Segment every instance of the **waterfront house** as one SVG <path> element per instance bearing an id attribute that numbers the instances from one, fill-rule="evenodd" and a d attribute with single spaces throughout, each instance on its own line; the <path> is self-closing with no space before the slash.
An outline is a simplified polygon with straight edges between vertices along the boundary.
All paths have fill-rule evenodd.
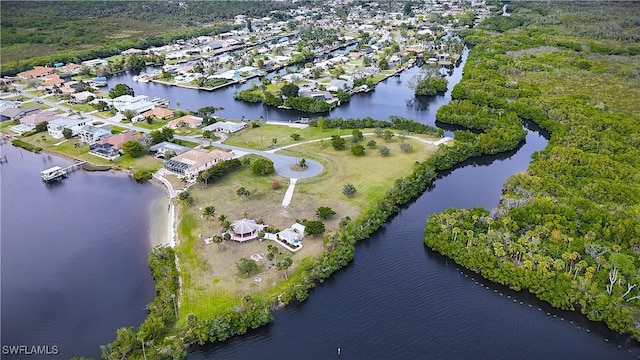
<path id="1" fill-rule="evenodd" d="M 52 120 L 48 124 L 48 133 L 53 137 L 57 139 L 64 138 L 63 130 L 67 128 L 72 131 L 72 136 L 76 136 L 83 127 L 87 125 L 88 121 L 87 119 L 81 119 L 69 117 L 63 117 Z"/>
<path id="2" fill-rule="evenodd" d="M 136 141 L 140 139 L 140 135 L 132 132 L 125 132 L 117 134 L 101 139 L 90 146 L 90 154 L 112 160 L 122 155 L 122 148 L 124 144 L 129 141 Z"/>
<path id="3" fill-rule="evenodd" d="M 62 116 L 53 109 L 50 109 L 39 112 L 30 114 L 20 119 L 20 123 L 27 131 L 35 129 L 36 125 L 43 122 L 50 122 Z"/>
<path id="4" fill-rule="evenodd" d="M 195 128 L 203 124 L 203 118 L 190 115 L 186 115 L 171 121 L 166 125 L 170 128 L 177 129 L 183 127 Z"/>
<path id="5" fill-rule="evenodd" d="M 176 156 L 169 160 L 165 161 L 164 166 L 166 169 L 175 173 L 181 178 L 184 178 L 190 181 L 194 181 L 199 173 L 216 165 L 221 161 L 229 159 L 233 157 L 233 153 L 217 150 L 208 151 L 203 149 L 193 149 Z"/>
<path id="6" fill-rule="evenodd" d="M 104 138 L 111 136 L 111 130 L 109 126 L 98 127 L 90 125 L 86 125 L 81 129 L 78 134 L 81 142 L 85 143 L 90 145 Z"/>
<path id="7" fill-rule="evenodd" d="M 149 148 L 150 151 L 156 153 L 156 157 L 161 157 L 166 158 L 166 155 L 169 154 L 178 155 L 190 150 L 191 148 L 173 143 L 165 141 L 154 145 Z"/>
<path id="8" fill-rule="evenodd" d="M 241 123 L 226 121 L 218 122 L 207 126 L 203 128 L 203 131 L 207 131 L 220 132 L 218 131 L 229 133 L 234 133 L 240 131 L 246 127 L 246 123 L 242 122 Z"/>
<path id="9" fill-rule="evenodd" d="M 144 95 L 135 96 L 127 95 L 123 95 L 114 99 L 113 100 L 113 107 L 120 112 L 124 112 L 128 110 L 132 111 L 137 115 L 141 113 L 155 108 L 155 105 L 150 101 L 148 96 Z"/>
<path id="10" fill-rule="evenodd" d="M 164 108 L 158 107 L 157 107 L 140 114 L 143 115 L 141 116 L 154 118 L 164 120 L 173 116 L 174 116 L 174 112 L 172 110 Z"/>

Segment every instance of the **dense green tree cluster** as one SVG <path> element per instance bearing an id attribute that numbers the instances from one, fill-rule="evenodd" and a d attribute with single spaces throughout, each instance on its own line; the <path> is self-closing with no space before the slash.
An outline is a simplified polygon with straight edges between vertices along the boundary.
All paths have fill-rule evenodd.
<path id="1" fill-rule="evenodd" d="M 225 32 L 235 28 L 228 20 L 239 14 L 260 17 L 268 15 L 271 10 L 284 10 L 297 5 L 285 2 L 259 2 L 254 1 L 232 2 L 195 2 L 187 4 L 175 2 L 153 1 L 120 2 L 98 1 L 85 2 L 71 1 L 61 2 L 52 7 L 47 1 L 31 1 L 25 4 L 15 1 L 3 2 L 0 23 L 2 35 L 2 75 L 12 75 L 39 65 L 86 60 L 111 56 L 129 48 L 143 48 L 166 45 L 175 40 Z M 32 53 L 23 53 L 23 49 L 33 49 Z M 128 29 L 128 33 L 121 30 Z"/>
<path id="2" fill-rule="evenodd" d="M 535 154 L 528 170 L 513 176 L 506 182 L 499 206 L 490 212 L 484 209 L 450 210 L 430 217 L 425 228 L 425 241 L 427 245 L 491 280 L 519 290 L 526 289 L 554 306 L 571 310 L 578 309 L 590 319 L 604 321 L 611 329 L 640 338 L 640 256 L 640 103 L 628 100 L 640 97 L 637 85 L 639 64 L 619 55 L 624 47 L 626 54 L 636 53 L 637 41 L 632 33 L 640 27 L 631 20 L 640 17 L 640 9 L 619 2 L 603 11 L 602 4 L 541 3 L 518 3 L 515 10 L 517 16 L 492 18 L 464 36 L 475 45 L 465 67 L 463 79 L 453 91 L 454 102 L 441 108 L 437 120 L 466 127 L 480 133 L 456 132 L 456 145 L 439 149 L 439 154 L 428 161 L 440 169 L 466 156 L 467 151 L 487 153 L 506 150 L 519 138 L 520 120 L 530 120 L 552 133 L 547 149 Z M 454 148 L 468 149 L 459 154 Z M 592 19 L 601 20 L 595 27 Z"/>
<path id="3" fill-rule="evenodd" d="M 240 160 L 235 158 L 219 162 L 217 165 L 210 168 L 199 173 L 197 179 L 198 181 L 203 183 L 206 185 L 210 182 L 212 182 L 223 177 L 229 173 L 238 169 L 242 167 L 242 164 Z"/>
<path id="4" fill-rule="evenodd" d="M 321 117 L 310 121 L 310 126 L 318 127 L 321 120 L 323 128 L 355 129 L 372 128 L 393 128 L 399 130 L 405 130 L 412 133 L 436 135 L 440 136 L 443 134 L 442 130 L 435 127 L 418 122 L 414 120 L 398 116 L 393 115 L 389 117 L 389 121 L 382 120 L 378 120 L 368 117 L 356 119 L 357 118 L 329 118 Z"/>
<path id="5" fill-rule="evenodd" d="M 316 99 L 308 97 L 302 97 L 292 97 L 288 98 L 284 101 L 284 105 L 292 108 L 299 111 L 310 113 L 323 113 L 327 112 L 331 109 L 331 105 L 324 100 L 320 99 Z"/>

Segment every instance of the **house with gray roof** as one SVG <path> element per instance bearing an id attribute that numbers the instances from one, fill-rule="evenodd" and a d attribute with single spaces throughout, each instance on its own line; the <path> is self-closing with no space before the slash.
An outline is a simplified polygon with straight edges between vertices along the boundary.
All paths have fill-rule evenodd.
<path id="1" fill-rule="evenodd" d="M 64 137 L 63 133 L 64 129 L 69 128 L 72 132 L 72 136 L 76 136 L 84 126 L 88 124 L 88 119 L 83 119 L 67 117 L 59 118 L 53 120 L 48 123 L 48 133 L 53 137 L 59 139 Z"/>
<path id="2" fill-rule="evenodd" d="M 155 152 L 157 157 L 161 157 L 165 158 L 166 154 L 170 154 L 177 155 L 181 154 L 191 149 L 191 148 L 173 143 L 165 141 L 154 145 L 149 148 L 150 152 Z"/>
<path id="3" fill-rule="evenodd" d="M 98 127 L 90 125 L 87 125 L 80 129 L 78 134 L 81 142 L 91 145 L 100 140 L 107 137 L 111 136 L 111 130 L 109 126 Z"/>

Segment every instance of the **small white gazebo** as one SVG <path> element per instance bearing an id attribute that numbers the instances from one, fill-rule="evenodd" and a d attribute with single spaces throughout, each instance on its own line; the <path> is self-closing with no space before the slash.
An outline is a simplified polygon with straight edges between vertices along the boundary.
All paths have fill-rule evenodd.
<path id="1" fill-rule="evenodd" d="M 262 230 L 263 226 L 259 224 L 254 220 L 243 218 L 243 219 L 232 221 L 230 233 L 232 240 L 242 242 L 253 239 L 257 238 L 259 230 Z"/>

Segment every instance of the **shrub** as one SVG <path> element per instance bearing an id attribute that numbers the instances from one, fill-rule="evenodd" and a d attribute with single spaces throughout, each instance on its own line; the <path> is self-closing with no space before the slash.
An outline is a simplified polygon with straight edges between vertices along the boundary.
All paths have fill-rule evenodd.
<path id="1" fill-rule="evenodd" d="M 273 181 L 271 185 L 271 189 L 273 190 L 277 190 L 279 189 L 281 184 L 280 183 L 279 181 Z"/>
<path id="2" fill-rule="evenodd" d="M 144 182 L 151 179 L 153 175 L 153 171 L 149 170 L 140 170 L 133 174 L 134 179 L 138 182 Z"/>
<path id="3" fill-rule="evenodd" d="M 365 150 L 364 146 L 360 145 L 353 145 L 351 148 L 351 153 L 356 156 L 364 156 L 365 154 Z"/>
<path id="4" fill-rule="evenodd" d="M 405 143 L 401 143 L 400 145 L 400 149 L 405 152 L 408 153 L 413 151 L 413 146 L 411 144 Z"/>
<path id="5" fill-rule="evenodd" d="M 347 183 L 343 188 L 343 194 L 347 196 L 348 197 L 352 197 L 356 194 L 357 190 L 355 186 L 353 184 Z"/>
<path id="6" fill-rule="evenodd" d="M 261 157 L 261 158 L 255 160 L 250 163 L 250 168 L 253 173 L 257 175 L 269 175 L 275 172 L 274 163 L 269 159 Z"/>

